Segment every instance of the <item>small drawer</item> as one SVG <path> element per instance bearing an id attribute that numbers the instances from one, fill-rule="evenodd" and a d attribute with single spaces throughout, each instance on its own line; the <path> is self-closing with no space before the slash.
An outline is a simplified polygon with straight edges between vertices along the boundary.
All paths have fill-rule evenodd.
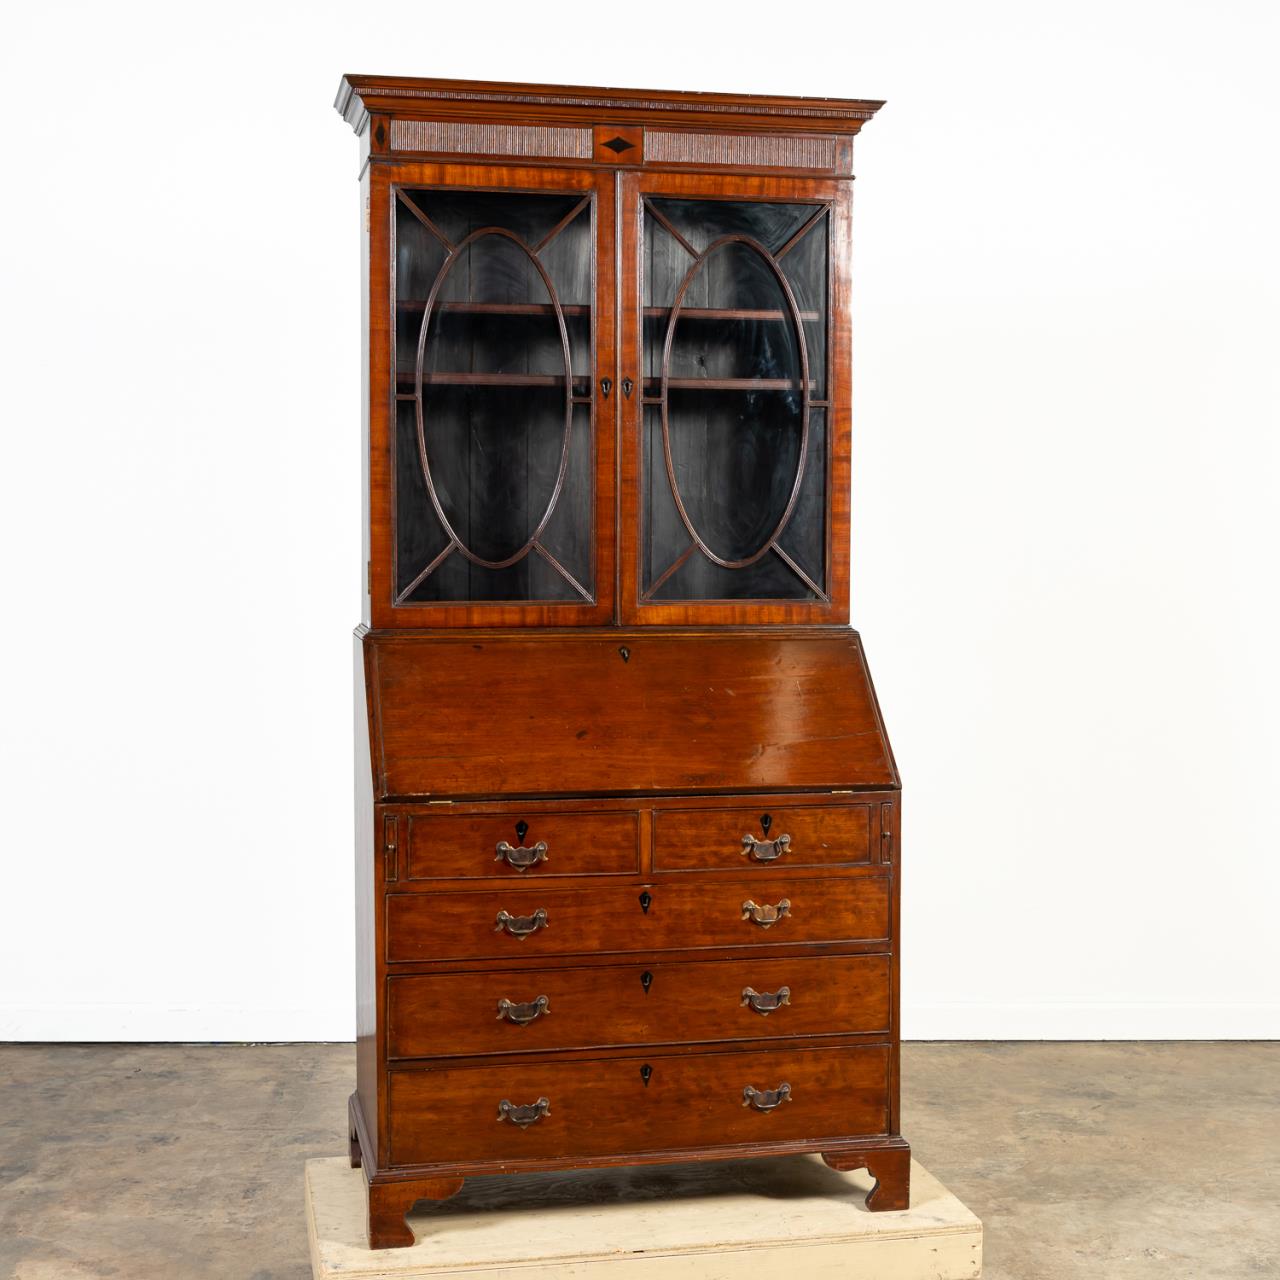
<path id="1" fill-rule="evenodd" d="M 397 1165 L 536 1160 L 570 1157 L 613 1156 L 714 1146 L 835 1139 L 883 1134 L 887 1131 L 890 1053 L 885 1045 L 831 1049 L 787 1049 L 585 1061 L 543 1060 L 497 1066 L 401 1069 L 390 1073 L 391 1163 Z"/>
<path id="2" fill-rule="evenodd" d="M 393 893 L 386 896 L 387 961 L 398 962 L 500 958 L 532 963 L 543 956 L 701 948 L 765 947 L 800 943 L 882 941 L 889 935 L 889 882 L 880 874 L 852 874 L 836 879 L 769 877 L 767 894 L 760 880 L 686 879 L 663 884 L 598 887 L 582 890 L 543 887 L 517 893 L 501 890 L 441 894 Z"/>
<path id="3" fill-rule="evenodd" d="M 889 1031 L 890 1021 L 889 958 L 883 954 L 816 958 L 763 956 L 746 960 L 641 964 L 623 967 L 504 970 L 481 973 L 393 976 L 387 980 L 387 1053 L 391 1059 L 591 1048 L 612 1046 L 708 1042 Z"/>
<path id="4" fill-rule="evenodd" d="M 638 870 L 638 815 L 634 812 L 521 812 L 512 810 L 471 814 L 412 814 L 408 821 L 408 880 L 498 877 L 508 879 L 528 879 L 567 875 L 636 874 Z"/>
<path id="5" fill-rule="evenodd" d="M 655 814 L 654 865 L 657 872 L 767 866 L 780 868 L 869 864 L 872 860 L 872 817 L 870 805 L 781 806 L 759 805 L 716 809 L 661 810 Z"/>

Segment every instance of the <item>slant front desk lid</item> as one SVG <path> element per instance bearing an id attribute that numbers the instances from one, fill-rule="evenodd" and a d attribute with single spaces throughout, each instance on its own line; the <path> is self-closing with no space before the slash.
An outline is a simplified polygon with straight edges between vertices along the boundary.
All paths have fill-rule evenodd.
<path id="1" fill-rule="evenodd" d="M 376 795 L 380 798 L 659 794 L 898 787 L 898 778 L 857 634 L 842 628 L 801 632 L 560 632 L 418 634 L 368 631 L 363 638 Z"/>

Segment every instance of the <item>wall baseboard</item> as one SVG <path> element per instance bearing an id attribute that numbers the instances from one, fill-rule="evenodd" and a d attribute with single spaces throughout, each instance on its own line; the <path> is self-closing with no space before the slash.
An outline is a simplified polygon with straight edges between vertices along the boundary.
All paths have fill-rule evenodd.
<path id="1" fill-rule="evenodd" d="M 914 1041 L 1280 1040 L 1280 1004 L 1072 1003 L 973 1003 L 908 1003 L 902 1013 L 903 1040 Z M 85 1003 L 58 1005 L 0 1005 L 0 1042 L 346 1042 L 354 1039 L 354 1015 L 350 1009 L 326 1006 L 194 1006 Z"/>
<path id="2" fill-rule="evenodd" d="M 355 1034 L 354 1009 L 319 1006 L 276 1007 L 266 1006 L 192 1006 L 133 1004 L 69 1004 L 34 1006 L 0 1005 L 0 1041 L 49 1042 L 278 1042 L 353 1041 Z"/>
<path id="3" fill-rule="evenodd" d="M 1184 1004 L 1167 1002 L 1099 1003 L 1046 1002 L 1009 1003 L 905 1003 L 902 1014 L 903 1040 L 1030 1040 L 1280 1040 L 1280 1003 L 1242 1003 Z"/>

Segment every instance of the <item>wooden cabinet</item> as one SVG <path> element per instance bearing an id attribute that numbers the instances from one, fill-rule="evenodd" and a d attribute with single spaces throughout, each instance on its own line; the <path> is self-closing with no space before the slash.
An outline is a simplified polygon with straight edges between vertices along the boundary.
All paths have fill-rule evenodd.
<path id="1" fill-rule="evenodd" d="M 448 1197 L 469 1177 L 518 1170 L 816 1151 L 841 1170 L 866 1165 L 878 1178 L 872 1208 L 904 1207 L 910 1158 L 898 1128 L 899 782 L 858 636 L 849 627 L 851 177 L 853 138 L 879 102 L 654 92 L 347 76 L 336 103 L 361 140 L 366 596 L 356 639 L 357 735 L 358 1068 L 351 1108 L 352 1157 L 367 1173 L 371 1245 L 411 1244 L 403 1214 L 415 1199 Z"/>

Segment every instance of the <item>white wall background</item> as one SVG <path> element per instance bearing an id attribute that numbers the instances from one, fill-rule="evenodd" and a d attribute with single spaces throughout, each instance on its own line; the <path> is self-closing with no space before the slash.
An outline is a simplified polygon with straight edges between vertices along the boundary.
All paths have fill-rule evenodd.
<path id="1" fill-rule="evenodd" d="M 1275 3 L 856 3 L 817 9 L 773 4 L 512 5 L 505 24 L 493 5 L 225 3 L 207 8 L 126 0 L 118 4 L 29 3 L 7 11 L 0 60 L 9 108 L 0 236 L 4 695 L 0 718 L 0 1037 L 36 1039 L 346 1038 L 353 1035 L 349 639 L 359 606 L 356 142 L 329 105 L 343 70 L 890 98 L 858 144 L 854 604 L 907 783 L 905 1030 L 909 1037 L 1280 1037 L 1280 683 L 1276 674 L 1280 289 Z"/>

